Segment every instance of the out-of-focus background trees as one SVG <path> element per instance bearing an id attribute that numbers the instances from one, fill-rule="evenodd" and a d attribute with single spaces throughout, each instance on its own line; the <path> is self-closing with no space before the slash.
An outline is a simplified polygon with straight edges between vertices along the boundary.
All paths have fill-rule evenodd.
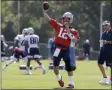
<path id="1" fill-rule="evenodd" d="M 92 46 L 94 50 L 99 50 L 100 29 L 100 6 L 102 2 L 104 2 L 105 3 L 103 7 L 103 20 L 107 20 L 112 21 L 112 10 L 112 1 L 96 1 L 96 0 L 94 1 L 48 1 L 50 4 L 49 15 L 54 18 L 55 18 L 61 22 L 61 18 L 64 12 L 69 11 L 72 13 L 73 13 L 74 17 L 73 27 L 78 30 L 81 38 L 79 47 L 81 47 L 85 39 L 89 39 Z M 28 27 L 32 27 L 35 29 L 35 33 L 39 35 L 40 37 L 40 41 L 41 43 L 45 43 L 47 42 L 49 37 L 53 34 L 53 30 L 52 28 L 44 18 L 43 16 L 42 9 L 42 5 L 43 1 L 15 1 L 17 0 L 12 1 L 8 1 L 2 0 L 1 5 L 1 26 L 2 26 L 1 31 L 2 29 L 1 33 L 4 34 L 5 37 L 7 41 L 13 41 L 14 37 L 19 33 L 21 33 L 22 29 Z"/>

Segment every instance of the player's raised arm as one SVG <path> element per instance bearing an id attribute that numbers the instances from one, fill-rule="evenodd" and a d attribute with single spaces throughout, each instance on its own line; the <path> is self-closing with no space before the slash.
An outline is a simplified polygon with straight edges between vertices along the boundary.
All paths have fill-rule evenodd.
<path id="1" fill-rule="evenodd" d="M 51 19 L 47 12 L 49 8 L 49 6 L 48 2 L 43 2 L 43 5 L 42 5 L 44 17 L 49 21 L 51 20 Z"/>

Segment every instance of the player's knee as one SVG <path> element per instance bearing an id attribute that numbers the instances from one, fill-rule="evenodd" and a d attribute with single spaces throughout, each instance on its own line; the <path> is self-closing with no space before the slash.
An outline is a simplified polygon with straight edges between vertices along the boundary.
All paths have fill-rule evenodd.
<path id="1" fill-rule="evenodd" d="M 67 72 L 74 71 L 70 68 L 65 68 Z"/>
<path id="2" fill-rule="evenodd" d="M 53 59 L 53 65 L 55 66 L 59 66 L 60 61 L 55 59 Z"/>
<path id="3" fill-rule="evenodd" d="M 72 66 L 72 70 L 75 71 L 76 70 L 76 66 Z"/>
<path id="4" fill-rule="evenodd" d="M 65 68 L 67 72 L 74 71 L 76 70 L 76 66 L 72 66 L 70 67 L 65 67 Z"/>

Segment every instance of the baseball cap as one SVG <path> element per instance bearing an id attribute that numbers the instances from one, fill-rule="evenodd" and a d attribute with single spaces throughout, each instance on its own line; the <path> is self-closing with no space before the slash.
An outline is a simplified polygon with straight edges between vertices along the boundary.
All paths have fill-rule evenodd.
<path id="1" fill-rule="evenodd" d="M 103 22 L 103 25 L 110 25 L 110 22 L 107 20 Z"/>

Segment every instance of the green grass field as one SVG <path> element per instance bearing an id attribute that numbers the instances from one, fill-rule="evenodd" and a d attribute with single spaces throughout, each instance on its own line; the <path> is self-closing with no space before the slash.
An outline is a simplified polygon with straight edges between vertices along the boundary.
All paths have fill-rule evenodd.
<path id="1" fill-rule="evenodd" d="M 65 87 L 61 88 L 58 84 L 57 79 L 56 81 L 56 76 L 54 75 L 53 70 L 49 70 L 48 68 L 49 64 L 49 61 L 47 60 L 41 60 L 41 62 L 45 65 L 46 69 L 46 73 L 47 74 L 43 75 L 41 70 L 31 70 L 32 74 L 33 75 L 25 75 L 25 71 L 23 70 L 19 70 L 19 66 L 24 64 L 23 60 L 19 63 L 14 63 L 10 66 L 7 68 L 5 72 L 2 72 L 2 89 L 63 89 L 67 86 L 68 82 L 68 78 L 67 74 L 65 70 L 60 70 L 60 74 L 64 77 L 63 78 L 65 85 Z M 100 85 L 98 82 L 101 78 L 101 74 L 97 65 L 97 62 L 95 61 L 77 61 L 77 69 L 74 73 L 74 79 L 75 85 L 75 89 L 111 89 L 111 86 L 104 85 Z M 31 64 L 33 67 L 37 65 L 34 60 Z M 110 67 L 109 69 L 108 67 L 108 70 L 106 72 L 109 77 L 109 75 Z M 2 62 L 2 68 L 3 66 L 3 65 L 7 62 Z M 64 61 L 60 62 L 63 63 L 63 62 Z"/>

